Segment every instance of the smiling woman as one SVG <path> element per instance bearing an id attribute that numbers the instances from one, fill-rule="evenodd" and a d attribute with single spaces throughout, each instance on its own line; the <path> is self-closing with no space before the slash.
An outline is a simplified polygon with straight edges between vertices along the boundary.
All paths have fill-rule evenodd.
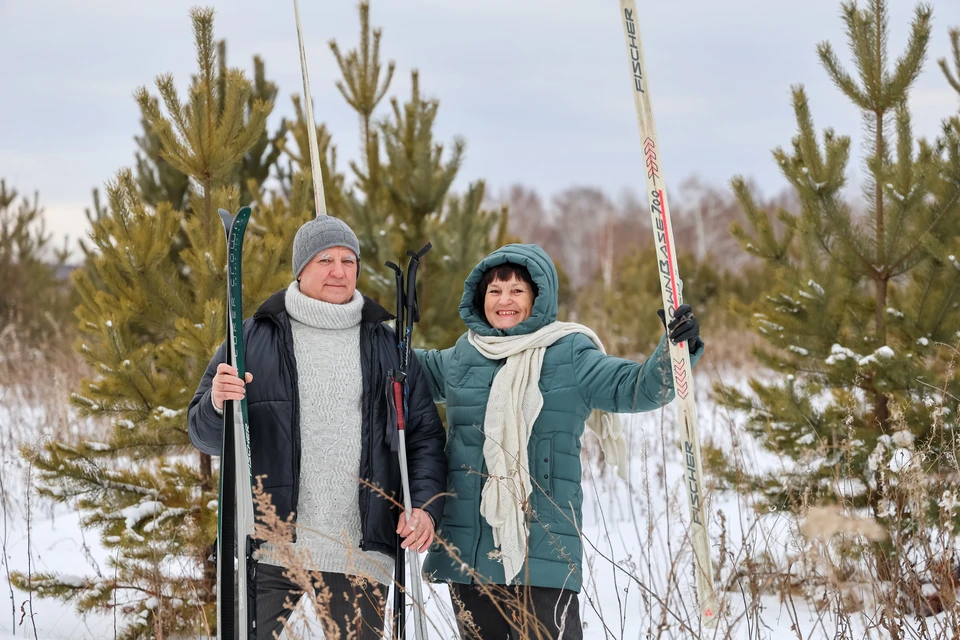
<path id="1" fill-rule="evenodd" d="M 459 312 L 467 330 L 451 349 L 416 352 L 435 401 L 447 404 L 448 488 L 457 499 L 447 501 L 437 535 L 443 541 L 433 546 L 423 569 L 433 582 L 450 584 L 462 636 L 470 639 L 464 620 L 472 620 L 481 637 L 515 637 L 512 620 L 534 621 L 540 637 L 582 639 L 578 594 L 582 579 L 582 503 L 580 441 L 587 427 L 599 437 L 608 464 L 624 469 L 625 444 L 620 423 L 612 414 L 653 410 L 670 401 L 674 395 L 666 335 L 650 358 L 643 364 L 607 356 L 595 332 L 582 325 L 557 321 L 559 276 L 550 256 L 538 245 L 512 244 L 499 248 L 478 263 L 465 282 Z M 691 313 L 669 323 L 669 340 L 687 342 L 694 363 L 705 349 Z M 521 588 L 506 597 L 505 586 Z M 681 320 L 689 331 L 678 334 Z"/>

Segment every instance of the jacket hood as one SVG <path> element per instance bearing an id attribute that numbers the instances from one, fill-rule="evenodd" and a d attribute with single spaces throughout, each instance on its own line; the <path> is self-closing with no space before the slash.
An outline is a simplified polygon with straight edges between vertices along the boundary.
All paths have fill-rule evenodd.
<path id="1" fill-rule="evenodd" d="M 522 335 L 532 333 L 557 320 L 559 283 L 556 267 L 548 255 L 540 246 L 532 244 L 510 244 L 495 250 L 476 265 L 464 283 L 464 292 L 459 308 L 459 313 L 467 328 L 482 336 L 499 336 Z M 524 266 L 529 272 L 538 289 L 531 316 L 515 327 L 504 330 L 495 329 L 486 320 L 483 309 L 477 309 L 474 303 L 476 290 L 484 274 L 490 269 L 506 263 L 514 263 Z"/>

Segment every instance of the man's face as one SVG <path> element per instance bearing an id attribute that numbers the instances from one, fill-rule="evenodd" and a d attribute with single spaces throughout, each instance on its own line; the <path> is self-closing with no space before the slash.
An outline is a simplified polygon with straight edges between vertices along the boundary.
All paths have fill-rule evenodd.
<path id="1" fill-rule="evenodd" d="M 300 289 L 303 294 L 315 299 L 334 304 L 345 304 L 353 298 L 357 283 L 359 262 L 353 251 L 344 247 L 333 247 L 321 251 L 308 262 L 299 276 Z"/>

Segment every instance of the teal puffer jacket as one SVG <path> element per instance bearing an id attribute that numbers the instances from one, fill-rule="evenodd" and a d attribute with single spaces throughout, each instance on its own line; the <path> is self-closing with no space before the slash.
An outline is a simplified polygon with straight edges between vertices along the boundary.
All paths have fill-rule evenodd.
<path id="1" fill-rule="evenodd" d="M 527 452 L 534 490 L 530 498 L 529 536 L 526 565 L 512 583 L 580 591 L 582 576 L 582 547 L 579 532 L 582 525 L 581 442 L 586 420 L 594 408 L 621 414 L 654 410 L 673 400 L 672 378 L 668 372 L 669 352 L 665 339 L 643 364 L 602 354 L 586 335 L 574 334 L 561 339 L 545 350 L 539 385 L 544 404 L 532 430 Z M 423 572 L 434 582 L 473 583 L 469 566 L 483 583 L 505 584 L 504 569 L 494 545 L 492 530 L 480 513 L 481 494 L 487 472 L 483 452 L 486 405 L 493 379 L 504 362 L 485 359 L 469 342 L 465 333 L 452 349 L 416 351 L 436 401 L 447 403 L 448 492 L 443 518 L 438 525 L 438 535 L 458 550 L 456 559 L 435 542 L 426 559 Z M 506 245 L 481 261 L 466 280 L 459 311 L 468 329 L 485 336 L 520 335 L 531 333 L 556 320 L 558 305 L 558 275 L 550 258 L 538 245 Z M 474 293 L 485 271 L 508 261 L 526 266 L 538 288 L 531 316 L 516 327 L 504 331 L 493 329 L 474 305 Z M 693 360 L 698 360 L 704 349 L 698 340 Z"/>

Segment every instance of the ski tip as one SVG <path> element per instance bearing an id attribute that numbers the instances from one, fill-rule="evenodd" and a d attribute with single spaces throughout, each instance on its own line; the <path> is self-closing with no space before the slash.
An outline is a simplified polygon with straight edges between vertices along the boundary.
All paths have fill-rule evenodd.
<path id="1" fill-rule="evenodd" d="M 220 208 L 218 212 L 224 226 L 225 231 L 229 236 L 229 233 L 233 223 L 233 215 L 228 211 L 224 209 Z"/>
<path id="2" fill-rule="evenodd" d="M 233 223 L 231 235 L 240 231 L 242 237 L 243 230 L 245 229 L 250 217 L 252 210 L 248 205 L 240 209 L 233 220 Z"/>

